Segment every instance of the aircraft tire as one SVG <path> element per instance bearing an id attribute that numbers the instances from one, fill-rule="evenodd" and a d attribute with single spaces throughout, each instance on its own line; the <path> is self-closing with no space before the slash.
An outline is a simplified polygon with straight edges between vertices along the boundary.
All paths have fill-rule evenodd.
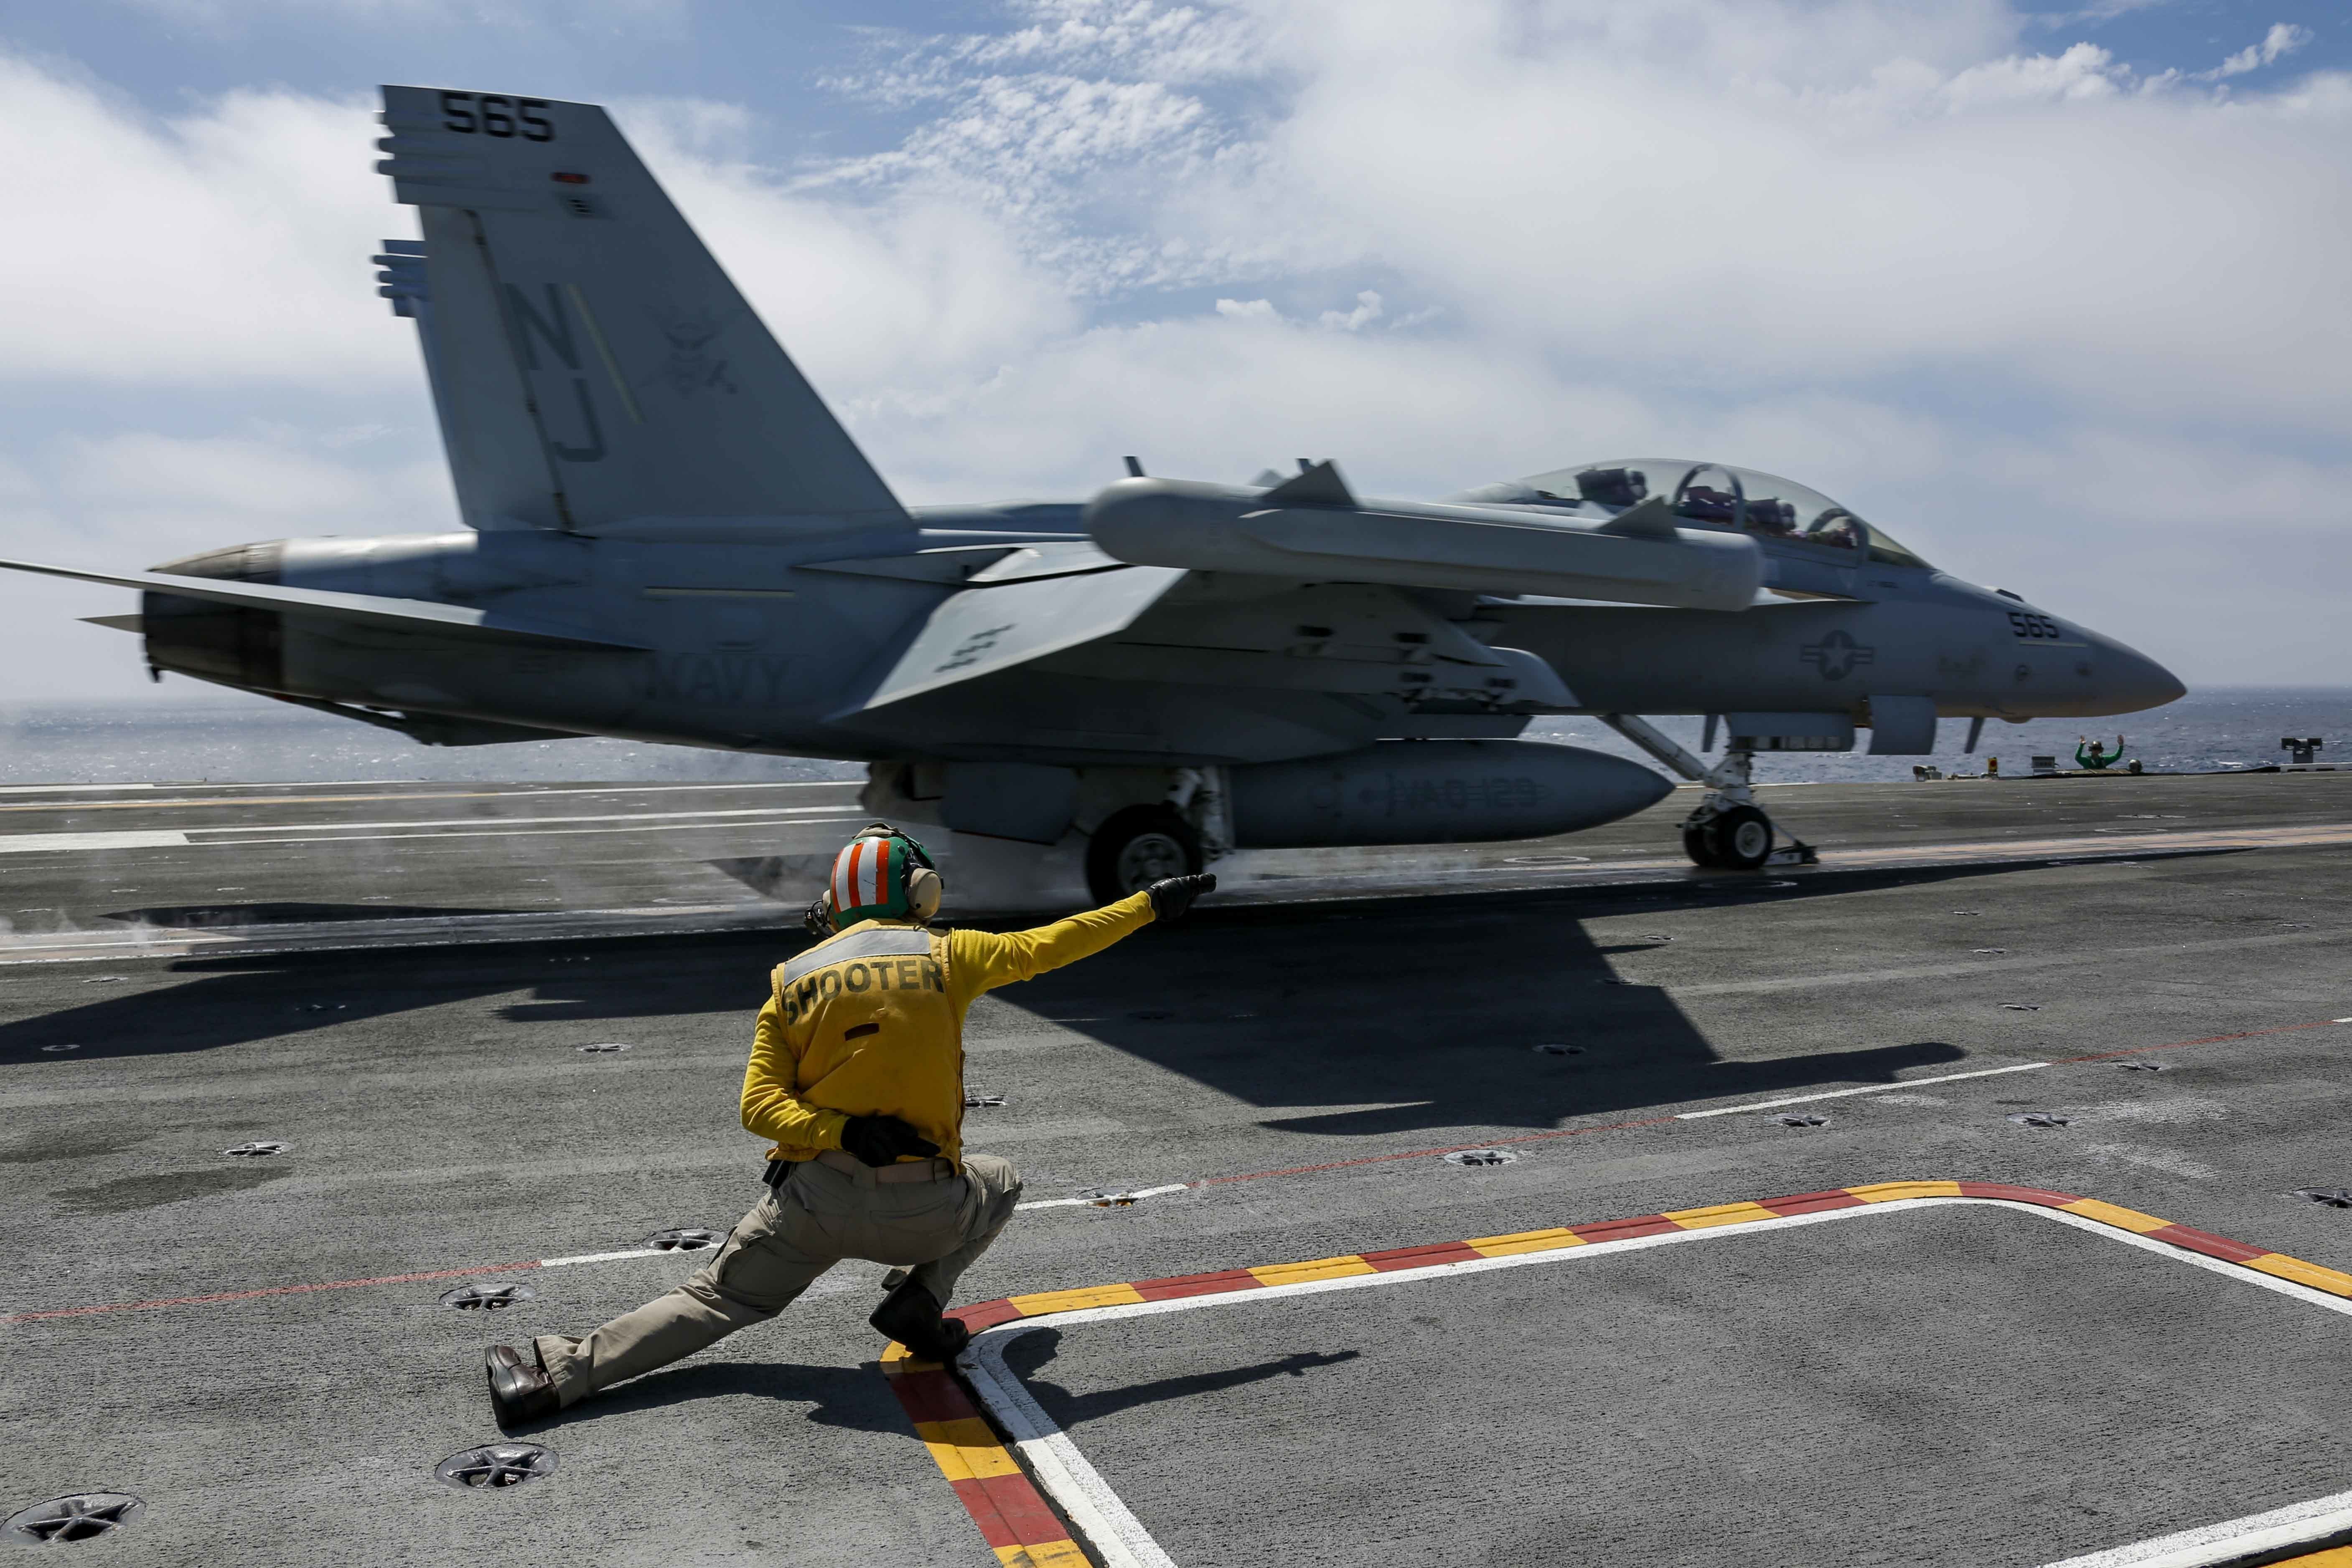
<path id="1" fill-rule="evenodd" d="M 1704 828 L 1697 826 L 1685 826 L 1681 830 L 1682 841 L 1686 856 L 1695 865 L 1704 868 L 1715 867 L 1714 852 Z"/>
<path id="2" fill-rule="evenodd" d="M 1100 904 L 1117 901 L 1163 878 L 1199 873 L 1205 864 L 1198 835 L 1178 812 L 1164 805 L 1131 806 L 1116 813 L 1095 830 L 1087 854 L 1087 868 L 1090 891 Z"/>
<path id="3" fill-rule="evenodd" d="M 1756 869 L 1765 865 L 1773 848 L 1774 834 L 1769 816 L 1757 807 L 1738 805 L 1717 815 L 1699 831 L 1707 838 L 1716 866 L 1726 868 Z"/>

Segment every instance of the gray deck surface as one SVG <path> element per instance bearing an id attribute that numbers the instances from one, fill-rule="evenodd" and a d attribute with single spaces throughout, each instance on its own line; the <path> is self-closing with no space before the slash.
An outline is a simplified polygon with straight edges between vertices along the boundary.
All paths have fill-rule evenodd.
<path id="1" fill-rule="evenodd" d="M 1848 1212 L 1823 1223 L 1772 1231 L 1720 1230 L 1662 1247 L 1549 1259 L 1494 1272 L 1391 1275 L 1370 1288 L 1286 1297 L 1216 1297 L 1181 1312 L 1036 1329 L 1012 1341 L 1004 1362 L 1182 1568 L 1305 1562 L 1345 1565 L 1451 1561 L 1504 1565 L 1799 1562 L 1822 1568 L 2026 1568 L 2342 1489 L 2341 1414 L 2352 1401 L 2346 1321 L 2323 1309 L 2011 1208 L 1957 1206 Z"/>
<path id="2" fill-rule="evenodd" d="M 755 1195 L 761 1146 L 737 1128 L 734 1102 L 765 971 L 800 943 L 784 910 L 769 929 L 556 942 L 277 952 L 275 925 L 339 921 L 369 943 L 385 910 L 594 909 L 741 894 L 708 859 L 822 847 L 838 824 L 678 828 L 659 812 L 741 807 L 750 796 L 627 792 L 563 810 L 637 816 L 595 836 L 541 831 L 549 796 L 391 803 L 408 791 L 269 788 L 309 804 L 104 809 L 12 795 L 0 833 L 112 831 L 173 823 L 484 818 L 480 834 L 0 854 L 0 911 L 28 937 L 135 931 L 131 910 L 242 910 L 259 921 L 250 946 L 62 963 L 0 951 L 0 1315 L 454 1270 L 456 1277 L 0 1324 L 0 1509 L 110 1487 L 145 1497 L 147 1517 L 87 1557 L 127 1563 L 761 1563 L 994 1561 L 871 1368 L 877 1268 L 846 1265 L 784 1316 L 546 1427 L 555 1475 L 496 1495 L 451 1492 L 430 1471 L 448 1453 L 495 1437 L 480 1391 L 481 1344 L 587 1327 L 668 1287 L 694 1260 L 667 1256 L 521 1274 L 540 1298 L 487 1320 L 434 1305 L 480 1266 L 626 1247 L 660 1226 L 727 1226 Z M 1213 1178 L 1127 1209 L 1024 1213 L 967 1280 L 968 1299 L 1264 1264 L 1906 1177 L 2000 1179 L 2083 1193 L 2328 1265 L 2352 1269 L 2352 1214 L 2287 1197 L 2291 1188 L 2352 1186 L 2352 1027 L 2296 1028 L 2158 1053 L 2161 1074 L 2074 1058 L 2352 1016 L 2352 848 L 2329 845 L 2063 865 L 2005 862 L 1708 879 L 1671 873 L 1673 803 L 1601 832 L 1488 856 L 1654 854 L 1658 877 L 1620 887 L 1465 890 L 1424 865 L 1426 895 L 1218 907 L 978 1005 L 969 1030 L 969 1083 L 1009 1100 L 969 1114 L 967 1141 L 1017 1161 L 1034 1198 Z M 2352 774 L 1790 788 L 1771 805 L 1823 845 L 1973 844 L 2148 830 L 2352 824 Z M 1766 1495 L 1735 1473 L 1708 1494 L 1650 1485 L 1658 1456 L 1700 1437 L 1664 1425 L 1649 1451 L 1609 1439 L 1585 1450 L 1700 1542 Z M 2196 1377 L 2198 1342 L 2076 1294 L 2061 1268 L 2047 1286 L 2103 1335 L 2147 1331 L 2149 1365 Z M 2247 1506 L 2352 1487 L 2297 1455 L 2243 1480 Z M 1852 1087 L 1809 1129 L 1753 1113 L 1675 1121 L 1675 1112 Z M 1990 1412 L 1920 1385 L 1927 1437 L 1964 1453 Z M 1318 1479 L 1342 1492 L 1388 1470 L 1395 1442 L 1329 1446 Z M 2207 1518 L 2205 1482 L 2145 1463 L 2147 1508 Z M 1415 1152 L 1550 1133 L 1507 1165 L 1466 1171 Z M 1763 1408 L 1774 1385 L 1753 1355 L 1724 1355 L 1725 1396 Z M 1726 1348 L 1748 1343 L 1743 1301 L 1685 1309 Z M 1779 1463 L 1849 1441 L 1832 1405 Z M 1811 1547 L 1792 1535 L 1735 1560 L 1803 1568 Z M 1830 1270 L 1772 1279 L 1793 1323 L 1805 1281 L 1843 1289 Z M 1923 1086 L 1917 1079 L 2039 1060 L 2045 1070 Z M 2350 1415 L 2307 1441 L 2329 1461 L 2352 1447 Z M 1323 1321 L 1309 1349 L 1360 1349 L 1344 1315 Z M 275 1161 L 222 1156 L 247 1139 L 289 1140 Z M 1707 1241 L 1663 1249 L 1685 1264 L 1746 1245 Z M 2033 1109 L 2074 1118 L 2050 1131 L 2006 1120 Z M 1195 1458 L 1172 1431 L 1155 1441 L 1171 1468 Z M 1498 1507 L 1552 1508 L 1547 1488 Z"/>

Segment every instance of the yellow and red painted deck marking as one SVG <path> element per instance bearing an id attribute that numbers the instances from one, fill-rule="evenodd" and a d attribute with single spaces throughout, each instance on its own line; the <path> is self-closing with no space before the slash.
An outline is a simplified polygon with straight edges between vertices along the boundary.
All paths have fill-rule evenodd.
<path id="1" fill-rule="evenodd" d="M 892 1343 L 881 1363 L 893 1390 L 937 1465 L 971 1516 L 1003 1568 L 1091 1568 L 1089 1561 L 1061 1520 L 997 1437 L 960 1382 L 940 1364 L 914 1359 L 902 1344 Z"/>
<path id="2" fill-rule="evenodd" d="M 1886 1182 L 1506 1235 L 1408 1247 L 1305 1261 L 1026 1294 L 961 1308 L 950 1312 L 976 1333 L 1003 1323 L 1108 1307 L 1268 1289 L 1313 1281 L 1402 1271 L 1916 1199 L 1976 1199 L 2049 1208 L 2352 1300 L 2352 1275 L 2102 1201 L 2049 1189 L 1992 1182 L 1932 1180 Z M 953 1373 L 934 1363 L 915 1361 L 895 1343 L 882 1363 L 917 1430 L 1003 1564 L 1075 1568 L 1088 1562 L 1064 1524 L 997 1436 Z M 2352 1568 L 2352 1547 L 2294 1560 L 2311 1568 Z"/>
<path id="3" fill-rule="evenodd" d="M 2099 1200 L 2037 1187 L 1977 1181 L 1906 1181 L 1875 1184 L 1757 1201 L 1725 1204 L 1570 1226 L 1397 1248 L 1307 1261 L 1029 1294 L 957 1309 L 953 1313 L 975 1331 L 1017 1320 L 1090 1308 L 1243 1290 L 1550 1250 L 1685 1230 L 1701 1229 L 1906 1199 L 1932 1197 L 2000 1200 L 2052 1208 L 2352 1300 L 2352 1275 L 2173 1223 Z"/>

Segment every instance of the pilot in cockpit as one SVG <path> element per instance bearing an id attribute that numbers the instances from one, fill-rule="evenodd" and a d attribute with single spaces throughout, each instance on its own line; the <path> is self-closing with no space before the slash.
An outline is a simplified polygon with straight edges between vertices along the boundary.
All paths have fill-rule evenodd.
<path id="1" fill-rule="evenodd" d="M 1790 503 L 1772 499 L 1749 499 L 1746 504 L 1745 525 L 1749 531 L 1775 538 L 1790 538 L 1796 536 L 1796 509 Z"/>
<path id="2" fill-rule="evenodd" d="M 1864 542 L 1862 526 L 1858 519 L 1840 508 L 1822 513 L 1804 536 L 1808 542 L 1848 549 L 1860 549 Z"/>
<path id="3" fill-rule="evenodd" d="M 1692 482 L 1683 487 L 1676 500 L 1675 511 L 1678 515 L 1695 521 L 1723 523 L 1732 523 L 1738 515 L 1739 497 L 1733 491 Z"/>
<path id="4" fill-rule="evenodd" d="M 1622 467 L 1588 469 L 1574 476 L 1579 494 L 1582 501 L 1622 510 L 1635 506 L 1648 495 L 1646 475 L 1640 470 Z"/>

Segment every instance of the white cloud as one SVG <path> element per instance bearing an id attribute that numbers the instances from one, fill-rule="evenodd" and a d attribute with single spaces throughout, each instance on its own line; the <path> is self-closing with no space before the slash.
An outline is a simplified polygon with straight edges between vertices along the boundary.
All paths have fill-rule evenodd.
<path id="1" fill-rule="evenodd" d="M 1356 305 L 1348 311 L 1324 310 L 1318 319 L 1323 326 L 1339 331 L 1355 331 L 1385 315 L 1381 296 L 1376 291 L 1368 289 L 1358 292 Z"/>
<path id="2" fill-rule="evenodd" d="M 372 290 L 367 261 L 383 235 L 415 232 L 408 215 L 389 206 L 383 183 L 372 176 L 370 106 L 273 91 L 235 93 L 174 120 L 152 121 L 86 79 L 0 54 L 0 210 L 8 211 L 13 241 L 0 250 L 0 378 L 22 384 L 52 381 L 196 384 L 375 381 L 412 372 L 413 354 Z"/>
<path id="3" fill-rule="evenodd" d="M 1567 360 L 1643 380 L 1666 366 L 1709 364 L 1759 394 L 1830 378 L 1989 376 L 2055 384 L 2072 397 L 2133 401 L 2182 412 L 2226 395 L 2232 417 L 2268 415 L 2337 428 L 2336 399 L 2352 393 L 2352 355 L 2295 352 L 2295 342 L 2345 341 L 2352 305 L 2327 271 L 2352 239 L 2352 216 L 2309 195 L 2352 179 L 2352 119 L 2316 102 L 2299 120 L 2190 96 L 2145 100 L 2118 92 L 2115 65 L 2089 45 L 2042 57 L 2002 56 L 1950 72 L 1881 68 L 1804 89 L 1693 72 L 1674 59 L 1531 50 L 1496 27 L 1463 26 L 1446 45 L 1397 38 L 1373 5 L 1333 6 L 1299 35 L 1329 43 L 1262 156 L 1222 189 L 1192 194 L 1181 211 L 1196 236 L 1281 235 L 1296 265 L 1391 267 L 1480 332 L 1544 341 Z"/>
<path id="4" fill-rule="evenodd" d="M 1952 112 L 1960 113 L 1994 105 L 2070 100 L 2113 96 L 2130 73 L 2116 65 L 2107 50 L 2087 43 L 2076 43 L 2057 55 L 2013 56 L 1966 68 L 1937 86 L 1937 95 Z"/>
<path id="5" fill-rule="evenodd" d="M 863 430 L 870 448 L 910 499 L 942 500 L 1009 494 L 1085 495 L 1115 477 L 1118 454 L 1141 453 L 1152 473 L 1237 480 L 1297 456 L 1332 457 L 1373 494 L 1430 494 L 1531 468 L 1526 456 L 1613 446 L 1618 430 L 1654 431 L 1654 416 L 1637 401 L 1608 388 L 1564 384 L 1536 359 L 1473 342 L 1333 331 L 1316 321 L 1289 319 L 1265 300 L 1223 300 L 1213 310 L 1124 327 L 1100 327 L 1045 345 L 941 402 L 873 409 Z"/>
<path id="6" fill-rule="evenodd" d="M 2289 23 L 2276 23 L 2270 27 L 2263 40 L 2231 55 L 2213 69 L 2197 74 L 2198 79 L 2211 80 L 2246 74 L 2271 64 L 2307 45 L 2315 37 L 2309 29 Z"/>
<path id="7" fill-rule="evenodd" d="M 57 492 L 78 507 L 116 517 L 201 515 L 208 523 L 226 514 L 249 520 L 248 525 L 265 528 L 299 527 L 316 532 L 370 532 L 404 522 L 403 497 L 385 494 L 388 476 L 299 449 L 281 433 L 278 439 L 236 437 L 192 438 L 127 433 L 58 443 L 53 470 Z M 430 518 L 406 522 L 410 528 L 430 528 Z"/>
<path id="8" fill-rule="evenodd" d="M 1257 76 L 1269 68 L 1264 31 L 1246 9 L 1228 4 L 1162 4 L 1158 0 L 1011 0 L 1003 9 L 1019 24 L 1000 33 L 919 37 L 895 31 L 877 31 L 880 63 L 874 69 L 836 79 L 839 86 L 903 103 L 952 95 L 967 77 L 1030 68 L 1053 69 L 1124 68 L 1163 82 L 1203 83 Z"/>
<path id="9" fill-rule="evenodd" d="M 625 116 L 625 125 L 648 163 L 779 339 L 824 395 L 850 406 L 913 384 L 988 375 L 1005 359 L 1078 326 L 1079 313 L 1057 281 L 1031 264 L 1000 219 L 921 185 L 877 198 L 795 188 L 737 156 L 714 157 L 677 135 L 679 116 L 675 111 L 647 118 Z"/>

